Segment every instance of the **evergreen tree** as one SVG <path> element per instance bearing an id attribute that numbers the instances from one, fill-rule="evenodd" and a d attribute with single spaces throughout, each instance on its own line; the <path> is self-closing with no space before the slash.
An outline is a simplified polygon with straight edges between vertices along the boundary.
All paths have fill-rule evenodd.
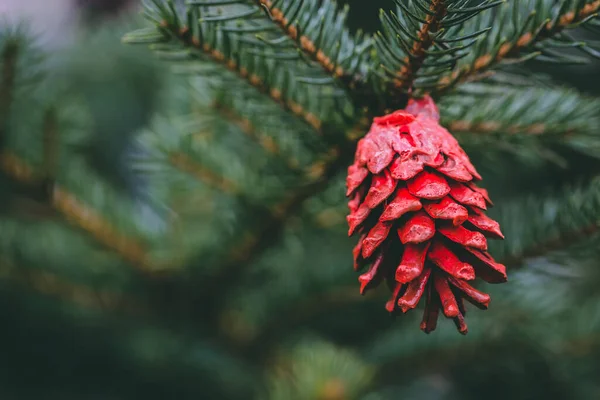
<path id="1" fill-rule="evenodd" d="M 25 24 L 4 23 L 0 28 L 0 290 L 3 302 L 1 399 L 264 399 L 273 400 L 547 398 L 594 399 L 600 395 L 600 291 L 598 219 L 600 208 L 600 91 L 598 85 L 599 0 L 405 0 L 343 3 L 327 0 L 146 0 L 141 8 L 145 18 L 127 17 L 82 28 L 80 41 L 67 50 L 46 50 Z M 489 243 L 489 252 L 507 267 L 508 284 L 474 284 L 493 296 L 489 311 L 468 310 L 469 335 L 459 335 L 451 322 L 442 318 L 429 336 L 419 330 L 420 310 L 389 317 L 384 305 L 390 294 L 383 286 L 361 297 L 352 264 L 353 239 L 347 236 L 345 180 L 359 140 L 368 132 L 373 120 L 428 95 L 436 101 L 443 125 L 455 136 L 479 172 L 495 204 L 487 213 L 500 223 L 506 240 Z"/>

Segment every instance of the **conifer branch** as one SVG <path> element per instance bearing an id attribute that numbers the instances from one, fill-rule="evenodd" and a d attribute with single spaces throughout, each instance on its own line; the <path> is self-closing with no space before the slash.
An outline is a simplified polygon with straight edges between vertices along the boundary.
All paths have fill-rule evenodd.
<path id="1" fill-rule="evenodd" d="M 0 156 L 0 168 L 8 175 L 12 177 L 16 180 L 23 183 L 30 184 L 37 180 L 30 166 L 25 163 L 19 158 L 15 155 L 7 152 L 3 152 Z"/>
<path id="2" fill-rule="evenodd" d="M 215 188 L 225 193 L 234 194 L 239 194 L 239 188 L 236 183 L 224 177 L 219 176 L 212 170 L 201 165 L 186 154 L 182 152 L 173 152 L 168 155 L 169 162 L 176 168 L 192 176 L 201 182 L 205 183 L 210 187 Z"/>
<path id="3" fill-rule="evenodd" d="M 484 0 L 473 6 L 467 1 L 429 0 L 409 0 L 405 1 L 395 0 L 397 7 L 397 13 L 381 11 L 380 16 L 382 30 L 374 38 L 380 69 L 373 72 L 392 91 L 417 97 L 436 88 L 441 75 L 451 71 L 460 60 L 472 54 L 474 46 L 482 36 L 491 29 L 489 26 L 479 27 L 465 34 L 464 24 L 481 15 L 490 15 L 484 12 L 504 2 L 504 0 Z"/>
<path id="4" fill-rule="evenodd" d="M 45 296 L 53 297 L 65 302 L 75 304 L 79 307 L 112 312 L 116 311 L 126 314 L 134 315 L 145 314 L 147 311 L 141 303 L 120 293 L 107 290 L 94 290 L 87 285 L 70 282 L 53 273 L 39 270 L 37 271 L 26 268 L 18 268 L 5 261 L 0 260 L 0 279 L 7 279 L 14 283 L 22 285 Z"/>
<path id="5" fill-rule="evenodd" d="M 230 288 L 235 288 L 235 279 L 239 279 L 244 275 L 238 271 L 241 265 L 250 265 L 271 245 L 273 238 L 279 237 L 289 217 L 301 209 L 305 201 L 326 188 L 333 176 L 348 165 L 349 160 L 347 156 L 353 152 L 347 150 L 354 147 L 354 141 L 348 141 L 343 149 L 334 149 L 324 161 L 315 163 L 315 165 L 307 170 L 312 172 L 313 181 L 293 191 L 277 204 L 265 210 L 256 210 L 255 213 L 261 225 L 252 227 L 241 235 L 241 239 L 239 243 L 233 246 L 229 252 L 229 256 L 219 267 L 218 271 L 210 279 L 206 279 L 202 289 L 203 297 L 209 299 L 215 297 L 217 290 L 221 295 Z"/>
<path id="6" fill-rule="evenodd" d="M 242 241 L 230 254 L 230 258 L 221 269 L 221 275 L 228 275 L 227 270 L 234 268 L 242 264 L 248 264 L 258 257 L 259 254 L 267 247 L 273 236 L 280 232 L 284 224 L 292 214 L 299 210 L 306 200 L 323 189 L 329 184 L 330 180 L 346 162 L 345 158 L 340 157 L 336 151 L 328 160 L 321 162 L 317 162 L 307 169 L 308 173 L 313 175 L 314 181 L 300 188 L 269 209 L 266 214 L 261 220 L 261 226 L 258 230 L 254 227 L 242 235 Z"/>
<path id="7" fill-rule="evenodd" d="M 405 63 L 402 67 L 393 81 L 396 88 L 405 91 L 411 89 L 417 76 L 417 72 L 421 69 L 427 56 L 426 52 L 434 43 L 433 32 L 437 32 L 441 26 L 441 21 L 447 13 L 447 8 L 444 0 L 432 0 L 429 8 L 430 12 L 426 16 L 425 21 L 420 28 L 417 34 L 417 40 L 412 44 L 414 45 L 405 59 Z"/>
<path id="8" fill-rule="evenodd" d="M 49 195 L 49 205 L 61 214 L 69 222 L 85 231 L 106 247 L 120 255 L 124 259 L 144 273 L 153 273 L 153 268 L 144 248 L 136 239 L 130 238 L 122 234 L 107 221 L 92 209 L 80 201 L 72 194 L 58 185 L 54 184 Z M 15 180 L 28 185 L 39 185 L 43 184 L 33 169 L 14 154 L 5 152 L 0 155 L 0 168 Z"/>
<path id="9" fill-rule="evenodd" d="M 77 227 L 82 229 L 106 247 L 120 255 L 125 260 L 144 273 L 153 274 L 153 269 L 149 256 L 144 248 L 136 239 L 128 237 L 122 234 L 100 215 L 83 203 L 78 200 L 75 196 L 59 186 L 54 186 L 51 201 L 52 207 L 62 214 L 66 220 Z"/>
<path id="10" fill-rule="evenodd" d="M 495 55 L 491 54 L 485 54 L 480 56 L 473 62 L 461 67 L 458 67 L 448 76 L 443 77 L 438 83 L 437 93 L 443 92 L 460 83 L 468 81 L 475 81 L 482 77 L 486 77 L 486 70 L 505 59 L 511 59 L 518 58 L 523 51 L 546 39 L 551 38 L 573 25 L 586 20 L 593 16 L 600 10 L 600 0 L 584 5 L 578 13 L 571 11 L 562 16 L 554 21 L 545 21 L 534 33 L 526 32 L 514 40 L 507 40 L 500 45 Z"/>
<path id="11" fill-rule="evenodd" d="M 298 169 L 299 163 L 297 159 L 288 157 L 283 154 L 280 148 L 277 144 L 271 137 L 260 132 L 249 119 L 237 114 L 233 109 L 229 108 L 224 104 L 218 101 L 213 103 L 213 108 L 219 112 L 223 116 L 226 121 L 233 124 L 243 133 L 252 140 L 257 143 L 268 153 L 285 159 L 286 165 L 292 170 Z"/>
<path id="12" fill-rule="evenodd" d="M 577 243 L 586 238 L 597 233 L 600 229 L 600 220 L 570 231 L 563 232 L 559 235 L 536 244 L 533 246 L 518 254 L 510 255 L 505 258 L 501 261 L 513 269 L 523 266 L 525 261 L 529 259 L 542 256 L 551 252 L 559 251 Z"/>
<path id="13" fill-rule="evenodd" d="M 228 258 L 220 267 L 217 273 L 211 279 L 207 280 L 205 292 L 207 298 L 210 298 L 214 290 L 222 291 L 234 286 L 232 280 L 243 275 L 235 272 L 241 265 L 249 265 L 255 260 L 269 247 L 273 237 L 278 237 L 289 217 L 302 208 L 304 202 L 327 187 L 331 180 L 341 169 L 346 168 L 351 159 L 356 142 L 360 137 L 357 132 L 364 132 L 365 120 L 360 120 L 356 126 L 348 130 L 342 148 L 335 147 L 321 160 L 314 163 L 306 169 L 306 174 L 311 182 L 290 193 L 287 197 L 267 210 L 256 211 L 256 214 L 263 214 L 256 218 L 262 222 L 259 227 L 252 227 L 242 234 L 240 242 L 232 247 Z"/>
<path id="14" fill-rule="evenodd" d="M 486 83 L 464 85 L 461 90 L 443 97 L 439 103 L 442 117 L 442 124 L 454 133 L 463 133 L 473 135 L 485 135 L 494 134 L 505 136 L 537 137 L 540 142 L 565 142 L 573 143 L 570 139 L 579 139 L 593 142 L 597 140 L 596 126 L 599 122 L 597 111 L 600 103 L 597 99 L 583 95 L 577 91 L 563 87 L 547 87 L 543 88 L 518 86 L 513 88 Z M 478 95 L 468 96 L 469 90 L 477 91 Z M 511 75 L 503 79 L 515 79 Z"/>
<path id="15" fill-rule="evenodd" d="M 199 50 L 216 62 L 226 67 L 229 71 L 233 72 L 245 80 L 252 86 L 261 93 L 268 96 L 283 108 L 304 121 L 314 129 L 317 133 L 322 134 L 322 122 L 313 114 L 307 111 L 299 104 L 293 101 L 284 99 L 280 90 L 276 88 L 269 88 L 258 75 L 249 73 L 245 67 L 239 65 L 234 59 L 227 59 L 223 53 L 218 50 L 213 48 L 209 43 L 201 43 L 198 38 L 192 35 L 192 31 L 186 26 L 179 29 L 175 25 L 170 25 L 168 21 L 162 20 L 160 27 L 181 41 L 185 46 Z"/>
<path id="16" fill-rule="evenodd" d="M 255 3 L 261 6 L 265 12 L 280 28 L 284 33 L 294 41 L 298 43 L 300 49 L 312 60 L 318 63 L 326 73 L 334 77 L 348 86 L 352 87 L 357 79 L 350 72 L 345 70 L 342 66 L 335 62 L 335 57 L 332 55 L 328 55 L 320 48 L 318 44 L 306 35 L 303 34 L 297 25 L 293 24 L 286 16 L 284 11 L 280 8 L 276 6 L 274 1 L 268 0 L 254 0 Z"/>

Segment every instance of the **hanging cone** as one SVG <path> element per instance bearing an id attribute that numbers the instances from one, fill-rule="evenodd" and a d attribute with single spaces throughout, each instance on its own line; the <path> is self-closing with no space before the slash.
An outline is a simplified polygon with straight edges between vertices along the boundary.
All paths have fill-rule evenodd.
<path id="1" fill-rule="evenodd" d="M 350 213 L 347 218 L 349 225 L 349 235 L 357 234 L 361 236 L 354 252 L 354 266 L 357 271 L 370 265 L 369 270 L 360 276 L 361 293 L 376 286 L 383 280 L 387 280 L 394 292 L 385 307 L 391 312 L 407 312 L 417 306 L 421 298 L 425 297 L 425 307 L 421 329 L 427 333 L 435 330 L 439 313 L 453 319 L 460 333 L 466 334 L 464 299 L 482 309 L 488 308 L 490 297 L 474 288 L 467 282 L 479 277 L 491 283 L 504 283 L 507 279 L 504 265 L 495 262 L 487 252 L 487 238 L 503 238 L 499 224 L 485 215 L 484 211 L 492 204 L 486 191 L 473 184 L 481 178 L 453 136 L 439 124 L 439 112 L 432 99 L 426 97 L 420 100 L 411 100 L 406 109 L 375 119 L 370 131 L 359 141 L 354 162 L 348 169 L 347 186 Z M 389 250 L 401 248 L 402 252 Z"/>

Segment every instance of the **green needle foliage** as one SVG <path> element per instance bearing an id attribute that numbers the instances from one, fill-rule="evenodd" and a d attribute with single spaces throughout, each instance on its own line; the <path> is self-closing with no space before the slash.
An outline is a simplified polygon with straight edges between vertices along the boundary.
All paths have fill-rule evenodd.
<path id="1" fill-rule="evenodd" d="M 0 285 L 3 369 L 0 398 L 89 399 L 220 399 L 311 400 L 568 398 L 591 399 L 599 397 L 600 276 L 598 272 L 600 193 L 600 94 L 590 87 L 597 73 L 586 75 L 582 63 L 597 71 L 600 37 L 600 0 L 396 0 L 388 3 L 322 0 L 143 0 L 141 15 L 102 22 L 97 30 L 82 25 L 79 39 L 67 49 L 50 51 L 42 46 L 26 25 L 0 24 Z M 359 139 L 368 131 L 372 117 L 405 107 L 408 100 L 427 94 L 437 100 L 443 125 L 456 136 L 481 174 L 495 204 L 488 214 L 499 221 L 507 240 L 492 244 L 491 253 L 508 267 L 509 283 L 483 288 L 494 297 L 488 312 L 469 312 L 469 335 L 462 337 L 444 320 L 436 332 L 425 336 L 418 328 L 419 311 L 394 319 L 385 314 L 385 289 L 360 297 L 351 258 L 353 243 L 347 236 L 344 178 Z M 589 80 L 585 95 L 571 84 Z"/>

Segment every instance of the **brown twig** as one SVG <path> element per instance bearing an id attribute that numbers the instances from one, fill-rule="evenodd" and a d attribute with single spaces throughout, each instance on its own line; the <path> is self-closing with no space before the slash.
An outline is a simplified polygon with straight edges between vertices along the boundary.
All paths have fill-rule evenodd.
<path id="1" fill-rule="evenodd" d="M 168 158 L 171 164 L 178 169 L 187 173 L 209 186 L 230 194 L 235 194 L 239 193 L 239 188 L 236 183 L 224 177 L 216 175 L 213 171 L 201 165 L 186 154 L 182 152 L 174 152 L 169 154 Z"/>
<path id="2" fill-rule="evenodd" d="M 394 84 L 397 89 L 407 90 L 412 88 L 417 73 L 422 67 L 426 57 L 426 52 L 433 44 L 433 39 L 430 33 L 438 31 L 440 27 L 440 22 L 447 13 L 447 9 L 444 0 L 432 0 L 430 6 L 431 13 L 427 15 L 424 23 L 417 34 L 417 41 L 415 41 L 411 50 L 411 54 L 404 59 L 405 64 L 398 73 L 394 80 Z"/>
<path id="3" fill-rule="evenodd" d="M 153 269 L 146 251 L 138 241 L 122 234 L 94 210 L 80 201 L 72 194 L 60 186 L 54 184 L 49 195 L 49 205 L 61 214 L 67 221 L 84 230 L 98 241 L 108 248 L 114 251 L 144 273 L 152 273 Z M 34 172 L 32 168 L 15 155 L 10 153 L 1 153 L 0 158 L 0 168 L 8 175 L 17 181 L 29 185 L 42 185 L 43 181 Z"/>
<path id="4" fill-rule="evenodd" d="M 262 7 L 270 18 L 280 27 L 283 32 L 293 40 L 299 43 L 300 49 L 309 57 L 320 65 L 325 72 L 342 81 L 349 82 L 353 80 L 351 75 L 340 66 L 335 64 L 328 55 L 327 55 L 308 37 L 299 33 L 298 27 L 292 24 L 285 16 L 283 11 L 275 7 L 272 1 L 268 0 L 255 0 L 255 3 Z"/>
<path id="5" fill-rule="evenodd" d="M 36 181 L 36 178 L 33 171 L 31 167 L 25 163 L 18 157 L 11 153 L 5 152 L 0 155 L 0 169 L 8 175 L 12 177 L 16 180 L 23 183 L 30 184 Z"/>
<path id="6" fill-rule="evenodd" d="M 500 47 L 496 55 L 488 54 L 480 56 L 471 64 L 455 69 L 452 74 L 441 79 L 437 91 L 441 92 L 460 82 L 464 82 L 468 80 L 474 80 L 475 76 L 485 73 L 488 68 L 504 59 L 517 57 L 523 50 L 542 40 L 549 38 L 564 30 L 570 25 L 580 22 L 591 16 L 600 10 L 600 0 L 597 0 L 586 5 L 576 14 L 573 12 L 569 12 L 558 19 L 555 24 L 548 22 L 540 29 L 538 34 L 534 37 L 530 32 L 524 34 L 515 41 L 505 41 Z"/>
<path id="7" fill-rule="evenodd" d="M 232 59 L 228 59 L 224 54 L 207 43 L 202 43 L 197 37 L 193 35 L 191 30 L 187 27 L 178 28 L 169 24 L 166 20 L 159 26 L 180 40 L 187 46 L 200 50 L 214 61 L 223 65 L 229 70 L 243 78 L 260 92 L 267 95 L 286 110 L 305 121 L 318 133 L 322 134 L 322 122 L 313 114 L 307 111 L 299 103 L 284 99 L 280 90 L 276 88 L 269 88 L 258 75 L 250 73 L 245 67 L 238 65 L 236 61 Z"/>
<path id="8" fill-rule="evenodd" d="M 65 219 L 69 222 L 85 231 L 106 247 L 112 250 L 118 254 L 124 259 L 143 272 L 153 274 L 153 269 L 149 256 L 144 248 L 136 239 L 128 237 L 122 234 L 110 223 L 88 206 L 78 200 L 75 196 L 59 186 L 54 186 L 51 201 L 52 207 L 62 214 Z"/>

